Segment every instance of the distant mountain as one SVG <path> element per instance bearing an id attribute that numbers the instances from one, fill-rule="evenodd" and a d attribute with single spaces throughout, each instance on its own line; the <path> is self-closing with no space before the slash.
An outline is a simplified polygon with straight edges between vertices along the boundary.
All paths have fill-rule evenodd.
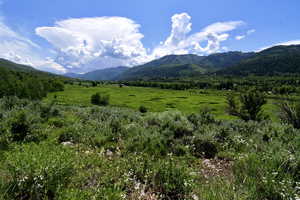
<path id="1" fill-rule="evenodd" d="M 242 60 L 248 58 L 253 57 L 254 53 L 230 52 L 226 53 L 222 53 L 214 54 L 207 56 L 199 56 L 191 54 L 183 55 L 169 55 L 142 65 L 131 68 L 121 74 L 117 78 L 120 80 L 132 80 L 141 79 L 148 80 L 152 79 L 173 78 L 194 77 L 196 76 L 228 67 L 238 63 Z"/>
<path id="2" fill-rule="evenodd" d="M 222 75 L 239 75 L 243 76 L 248 75 L 269 75 L 292 74 L 300 74 L 300 45 L 292 45 L 290 46 L 276 46 L 262 51 L 257 53 L 253 56 L 249 58 L 244 60 L 237 64 L 222 70 L 218 71 L 217 74 Z"/>
<path id="3" fill-rule="evenodd" d="M 92 71 L 84 74 L 68 73 L 67 73 L 63 75 L 69 77 L 74 78 L 78 78 L 86 80 L 93 80 L 97 81 L 106 80 L 115 80 L 116 78 L 117 77 L 124 72 L 129 69 L 128 67 L 120 66 L 121 67 L 110 68 L 98 70 Z"/>
<path id="4" fill-rule="evenodd" d="M 62 75 L 66 76 L 64 77 L 75 78 L 81 78 L 82 74 L 72 73 L 66 73 Z"/>
<path id="5" fill-rule="evenodd" d="M 193 64 L 173 64 L 171 65 L 150 66 L 146 66 L 134 67 L 128 70 L 121 74 L 118 78 L 118 80 L 132 80 L 141 79 L 145 80 L 154 79 L 177 78 L 186 77 L 193 77 L 198 76 L 205 73 L 207 69 L 202 68 L 197 65 Z"/>
<path id="6" fill-rule="evenodd" d="M 212 54 L 204 57 L 199 64 L 205 66 L 210 67 L 216 70 L 217 70 L 229 67 L 234 65 L 242 61 L 243 60 L 250 58 L 256 54 L 253 52 L 246 53 L 237 51 L 231 51 L 233 52 L 220 53 Z"/>

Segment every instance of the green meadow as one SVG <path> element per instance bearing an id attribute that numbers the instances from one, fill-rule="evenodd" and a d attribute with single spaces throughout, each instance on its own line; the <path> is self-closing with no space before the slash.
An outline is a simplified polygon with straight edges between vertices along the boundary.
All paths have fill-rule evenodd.
<path id="1" fill-rule="evenodd" d="M 65 90 L 61 92 L 49 93 L 47 98 L 43 101 L 49 102 L 55 99 L 59 105 L 64 105 L 91 106 L 90 100 L 90 96 L 98 92 L 110 95 L 110 106 L 117 107 L 124 107 L 136 110 L 142 105 L 148 108 L 149 111 L 154 112 L 161 112 L 171 110 L 177 110 L 186 114 L 197 113 L 202 109 L 208 109 L 219 119 L 234 119 L 235 117 L 231 116 L 226 113 L 226 96 L 229 91 L 211 90 L 174 90 L 153 88 L 133 87 L 126 86 L 121 88 L 117 85 L 101 85 L 96 87 L 92 87 L 75 85 L 66 85 Z M 278 120 L 278 109 L 276 105 L 276 101 L 269 99 L 268 102 L 264 107 L 264 112 L 270 116 L 272 120 Z"/>

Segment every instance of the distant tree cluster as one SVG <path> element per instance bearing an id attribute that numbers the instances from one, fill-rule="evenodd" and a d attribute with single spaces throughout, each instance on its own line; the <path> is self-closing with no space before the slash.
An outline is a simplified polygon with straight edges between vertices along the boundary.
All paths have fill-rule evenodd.
<path id="1" fill-rule="evenodd" d="M 110 105 L 109 104 L 109 102 L 110 96 L 106 94 L 97 93 L 91 96 L 91 103 L 95 105 L 104 106 Z"/>
<path id="2" fill-rule="evenodd" d="M 286 77 L 282 76 L 274 77 L 247 77 L 243 78 L 235 77 L 223 77 L 202 77 L 203 80 L 186 80 L 182 79 L 166 80 L 161 80 L 145 81 L 141 80 L 131 81 L 127 81 L 117 82 L 120 84 L 129 86 L 146 87 L 153 87 L 163 89 L 183 90 L 192 89 L 206 89 L 229 90 L 242 91 L 250 89 L 255 88 L 261 92 L 271 92 L 275 94 L 279 94 L 283 95 L 295 93 L 297 92 L 297 86 L 300 86 L 300 81 L 298 76 L 293 77 L 293 76 Z"/>
<path id="3" fill-rule="evenodd" d="M 32 72 L 28 73 L 9 70 L 0 67 L 0 98 L 7 96 L 15 96 L 20 98 L 35 99 L 40 99 L 46 96 L 48 92 L 63 91 L 64 89 L 64 83 L 60 80 L 51 76 L 45 76 L 37 75 Z"/>

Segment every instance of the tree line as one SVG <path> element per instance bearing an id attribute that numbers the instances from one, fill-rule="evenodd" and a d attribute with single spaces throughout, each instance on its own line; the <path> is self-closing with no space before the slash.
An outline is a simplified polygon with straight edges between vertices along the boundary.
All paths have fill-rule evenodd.
<path id="1" fill-rule="evenodd" d="M 35 99 L 40 99 L 46 96 L 48 92 L 60 91 L 64 91 L 64 85 L 63 80 L 60 80 L 60 78 L 53 76 L 36 74 L 36 72 L 24 72 L 9 70 L 4 68 L 0 68 L 0 98 L 7 96 L 15 96 L 20 98 Z"/>

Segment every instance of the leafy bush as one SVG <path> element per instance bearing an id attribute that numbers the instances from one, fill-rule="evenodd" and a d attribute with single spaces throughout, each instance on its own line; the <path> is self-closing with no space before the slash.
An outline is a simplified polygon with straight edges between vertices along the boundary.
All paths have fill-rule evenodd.
<path id="1" fill-rule="evenodd" d="M 140 106 L 139 109 L 139 110 L 141 113 L 145 113 L 149 110 L 144 106 Z"/>
<path id="2" fill-rule="evenodd" d="M 287 102 L 284 102 L 280 104 L 280 112 L 281 110 L 280 116 L 281 120 L 292 125 L 293 125 L 294 128 L 300 129 L 300 103 L 296 104 L 291 104 Z"/>
<path id="3" fill-rule="evenodd" d="M 69 142 L 78 143 L 80 140 L 81 135 L 77 129 L 75 128 L 77 127 L 68 127 L 70 128 L 63 129 L 61 133 L 58 138 L 58 142 L 60 143 L 65 142 Z"/>
<path id="4" fill-rule="evenodd" d="M 240 97 L 241 105 L 241 109 L 239 114 L 240 118 L 247 121 L 250 120 L 259 121 L 265 119 L 265 117 L 262 112 L 262 106 L 266 104 L 267 102 L 264 95 L 256 90 L 251 90 L 246 93 L 247 94 L 242 94 Z"/>
<path id="5" fill-rule="evenodd" d="M 193 155 L 200 158 L 206 158 L 211 159 L 209 158 L 214 158 L 218 152 L 218 150 L 215 144 L 212 142 L 208 140 L 205 140 L 197 138 L 198 139 L 194 139 L 193 144 Z"/>
<path id="6" fill-rule="evenodd" d="M 267 101 L 264 95 L 258 91 L 253 89 L 250 90 L 249 90 L 245 93 L 240 95 L 240 107 L 238 104 L 235 99 L 235 97 L 231 94 L 230 93 L 227 97 L 227 109 L 229 114 L 237 116 L 242 119 L 246 121 L 252 120 L 255 121 L 259 121 L 263 120 L 267 118 L 264 114 L 261 107 L 267 103 Z"/>
<path id="7" fill-rule="evenodd" d="M 155 165 L 152 186 L 157 191 L 162 195 L 162 199 L 166 200 L 170 199 L 177 200 L 184 199 L 191 193 L 193 186 L 193 181 L 188 172 L 187 169 L 181 166 L 176 166 L 176 163 L 175 163 L 171 161 L 162 161 L 160 162 L 159 162 Z"/>
<path id="8" fill-rule="evenodd" d="M 110 105 L 109 104 L 109 97 L 110 99 L 109 95 L 98 93 L 97 93 L 91 96 L 91 103 L 95 105 L 104 106 Z"/>
<path id="9" fill-rule="evenodd" d="M 38 145 L 34 144 L 29 144 L 18 147 L 13 151 L 5 154 L 6 159 L 4 165 L 5 167 L 2 172 L 6 176 L 0 176 L 1 181 L 0 190 L 5 199 L 55 199 L 60 188 L 68 184 L 68 180 L 73 173 L 73 154 L 67 149 L 61 147 L 45 144 Z"/>
<path id="10" fill-rule="evenodd" d="M 26 136 L 30 134 L 30 125 L 26 116 L 26 113 L 22 112 L 20 112 L 12 122 L 11 124 L 11 128 L 12 140 L 15 141 L 24 141 L 26 137 Z"/>

